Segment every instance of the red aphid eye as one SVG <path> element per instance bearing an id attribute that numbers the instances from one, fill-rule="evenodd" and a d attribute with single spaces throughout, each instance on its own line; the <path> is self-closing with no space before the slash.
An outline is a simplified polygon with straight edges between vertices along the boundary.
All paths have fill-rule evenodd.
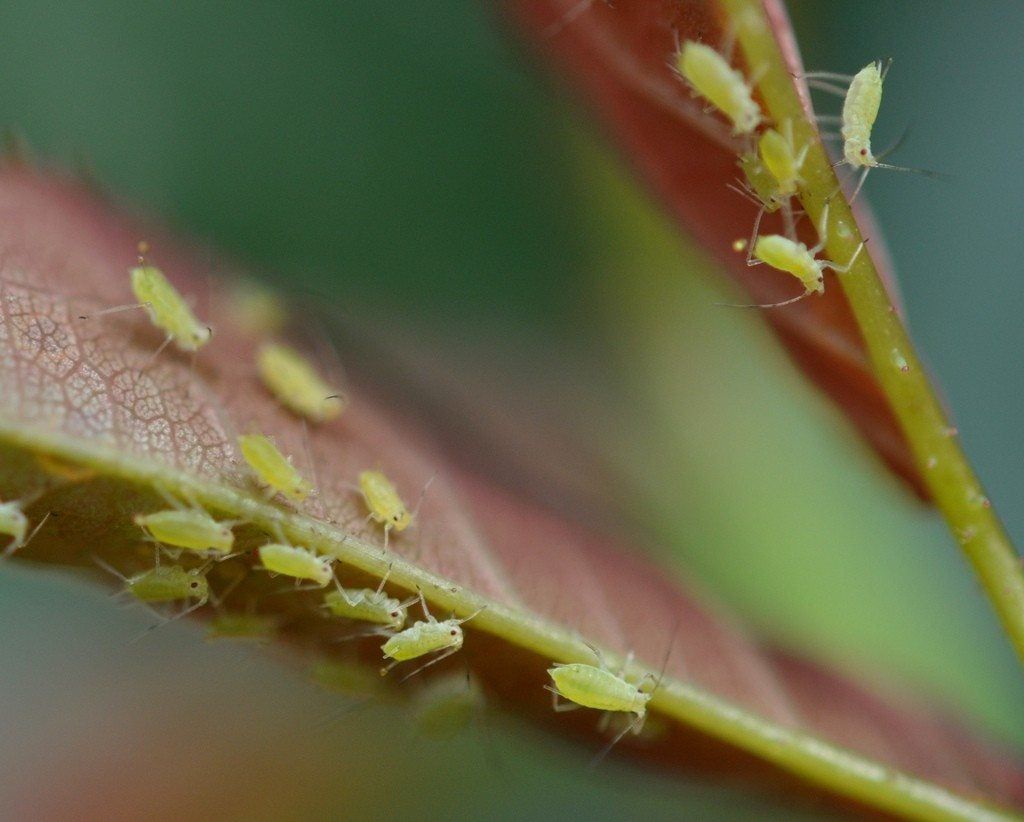
<path id="1" fill-rule="evenodd" d="M 859 152 L 861 156 L 866 156 L 867 154 L 867 149 L 863 148 Z"/>

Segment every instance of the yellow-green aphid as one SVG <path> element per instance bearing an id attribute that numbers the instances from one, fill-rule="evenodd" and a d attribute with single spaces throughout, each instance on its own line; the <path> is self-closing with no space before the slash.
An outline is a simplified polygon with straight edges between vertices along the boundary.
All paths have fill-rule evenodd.
<path id="1" fill-rule="evenodd" d="M 11 537 L 11 540 L 1 553 L 6 558 L 27 545 L 49 518 L 50 514 L 48 512 L 29 534 L 29 521 L 24 511 L 27 502 L 23 501 L 12 501 L 0 503 L 0 534 Z"/>
<path id="2" fill-rule="evenodd" d="M 172 508 L 168 510 L 136 515 L 133 520 L 154 540 L 165 545 L 204 554 L 218 555 L 222 558 L 231 553 L 234 544 L 233 521 L 218 522 L 204 510 L 196 506 L 186 508 L 180 505 L 170 495 L 165 495 Z"/>
<path id="3" fill-rule="evenodd" d="M 754 132 L 763 119 L 760 108 L 752 95 L 752 87 L 741 72 L 731 67 L 724 57 L 711 47 L 695 41 L 685 41 L 677 60 L 679 71 L 695 92 L 709 101 L 732 122 L 734 134 L 748 135 Z"/>
<path id="4" fill-rule="evenodd" d="M 157 564 L 152 568 L 132 576 L 128 578 L 97 558 L 96 563 L 123 581 L 124 591 L 142 603 L 155 604 L 194 599 L 198 601 L 190 610 L 199 607 L 209 601 L 210 593 L 206 573 L 206 567 L 187 570 L 179 565 L 166 566 Z"/>
<path id="5" fill-rule="evenodd" d="M 826 269 L 831 269 L 839 273 L 847 272 L 863 249 L 864 243 L 860 244 L 846 265 L 839 266 L 828 260 L 820 260 L 815 257 L 826 245 L 829 208 L 827 203 L 823 210 L 819 231 L 819 243 L 809 249 L 804 243 L 779 235 L 769 235 L 758 237 L 749 253 L 754 259 L 748 258 L 748 265 L 766 264 L 795 276 L 804 287 L 804 292 L 796 297 L 778 303 L 741 307 L 756 307 L 767 308 L 788 305 L 813 293 L 824 294 L 824 283 L 823 274 Z"/>
<path id="6" fill-rule="evenodd" d="M 256 474 L 261 482 L 275 492 L 279 492 L 289 499 L 300 502 L 306 499 L 313 490 L 312 485 L 304 479 L 292 465 L 290 459 L 285 457 L 269 437 L 259 434 L 251 434 L 238 436 L 238 443 L 244 459 Z"/>
<path id="7" fill-rule="evenodd" d="M 399 663 L 431 654 L 438 654 L 434 658 L 407 675 L 406 679 L 457 652 L 462 647 L 464 638 L 461 625 L 479 614 L 481 609 L 469 616 L 460 620 L 453 617 L 443 621 L 436 620 L 430 613 L 424 595 L 420 592 L 419 597 L 426 621 L 418 621 L 412 626 L 394 634 L 381 647 L 384 658 L 393 660 L 381 670 L 381 676 L 385 675 Z"/>
<path id="8" fill-rule="evenodd" d="M 393 530 L 401 533 L 409 526 L 413 518 L 392 482 L 381 471 L 367 470 L 359 474 L 359 488 L 369 512 L 369 519 L 382 524 L 385 532 L 385 549 L 388 545 L 389 533 Z"/>
<path id="9" fill-rule="evenodd" d="M 853 167 L 874 167 L 878 163 L 871 150 L 871 134 L 880 106 L 884 75 L 880 61 L 868 65 L 854 75 L 847 91 L 843 104 L 841 133 L 844 141 L 843 151 L 846 162 Z"/>
<path id="10" fill-rule="evenodd" d="M 135 297 L 146 310 L 153 324 L 167 333 L 168 340 L 173 341 L 182 351 L 195 352 L 212 339 L 212 330 L 197 319 L 186 301 L 166 278 L 160 269 L 149 265 L 141 265 L 130 270 L 131 286 Z"/>
<path id="11" fill-rule="evenodd" d="M 335 616 L 383 625 L 394 630 L 402 630 L 406 620 L 406 608 L 414 599 L 403 602 L 384 593 L 383 589 L 391 569 L 376 589 L 353 589 L 343 588 L 335 577 L 336 590 L 326 593 L 324 597 L 324 606 Z"/>
<path id="12" fill-rule="evenodd" d="M 782 207 L 783 199 L 778 194 L 778 186 L 775 178 L 766 166 L 758 154 L 751 152 L 740 154 L 738 164 L 745 177 L 745 183 L 741 182 L 744 187 L 745 191 L 730 184 L 730 188 L 745 196 L 752 194 L 765 213 L 773 213 Z"/>
<path id="13" fill-rule="evenodd" d="M 557 712 L 573 710 L 581 706 L 606 712 L 602 718 L 601 729 L 606 729 L 613 713 L 633 714 L 633 720 L 622 729 L 596 758 L 601 759 L 627 732 L 639 733 L 646 718 L 647 705 L 653 695 L 643 690 L 645 683 L 656 680 L 653 674 L 647 673 L 635 684 L 628 681 L 623 673 L 633 660 L 630 654 L 619 672 L 613 672 L 605 662 L 599 651 L 591 646 L 597 660 L 598 666 L 585 663 L 556 663 L 548 671 L 554 684 L 546 687 L 552 694 L 553 709 Z M 569 702 L 560 704 L 559 697 Z"/>
<path id="14" fill-rule="evenodd" d="M 297 580 L 309 580 L 321 587 L 328 585 L 333 577 L 331 565 L 334 559 L 327 557 L 322 557 L 303 547 L 277 543 L 268 543 L 258 549 L 259 556 L 264 569 L 274 574 L 279 574 L 291 577 Z"/>
<path id="15" fill-rule="evenodd" d="M 806 144 L 798 151 L 795 146 L 792 129 L 792 121 L 787 119 L 784 123 L 781 132 L 770 128 L 765 130 L 758 142 L 760 156 L 775 182 L 775 197 L 787 199 L 795 195 L 802 180 L 800 173 L 809 148 Z"/>
<path id="16" fill-rule="evenodd" d="M 209 641 L 220 639 L 229 639 L 258 642 L 270 641 L 277 634 L 278 626 L 278 620 L 276 616 L 252 613 L 225 612 L 215 616 L 209 621 L 205 638 Z"/>
<path id="17" fill-rule="evenodd" d="M 249 279 L 239 279 L 230 288 L 226 304 L 225 311 L 230 321 L 246 332 L 255 336 L 275 334 L 285 327 L 288 320 L 288 315 L 279 294 L 257 282 Z"/>
<path id="18" fill-rule="evenodd" d="M 265 343 L 259 349 L 257 356 L 258 369 L 263 382 L 279 401 L 293 412 L 315 423 L 321 423 L 335 418 L 344 410 L 345 401 L 338 393 L 324 382 L 311 363 L 296 351 L 286 346 L 275 343 Z"/>

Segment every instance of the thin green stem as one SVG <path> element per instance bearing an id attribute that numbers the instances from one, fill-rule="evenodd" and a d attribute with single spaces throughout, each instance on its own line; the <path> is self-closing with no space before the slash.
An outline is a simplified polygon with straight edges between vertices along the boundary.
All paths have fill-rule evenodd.
<path id="1" fill-rule="evenodd" d="M 1024 663 L 1024 567 L 959 444 L 956 429 L 952 427 L 869 253 L 863 253 L 839 280 L 864 338 L 872 367 L 910 443 L 917 466 L 959 545 L 975 570 L 1009 638 Z M 841 266 L 850 260 L 863 238 L 843 193 L 834 194 L 840 185 L 814 126 L 803 107 L 760 0 L 720 0 L 734 27 L 749 66 L 761 77 L 757 88 L 774 123 L 792 122 L 796 144 L 810 146 L 802 171 L 805 183 L 799 194 L 802 205 L 817 225 L 826 201 L 831 205 L 826 249 L 829 258 Z"/>

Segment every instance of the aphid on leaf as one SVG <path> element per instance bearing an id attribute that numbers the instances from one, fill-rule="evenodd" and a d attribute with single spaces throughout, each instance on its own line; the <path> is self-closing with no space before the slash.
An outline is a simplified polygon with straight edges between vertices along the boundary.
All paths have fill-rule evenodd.
<path id="1" fill-rule="evenodd" d="M 450 618 L 439 622 L 430 612 L 421 590 L 419 598 L 426 620 L 418 621 L 412 626 L 394 634 L 381 647 L 384 658 L 393 660 L 381 670 L 381 676 L 385 675 L 399 663 L 431 654 L 436 654 L 434 658 L 404 677 L 403 681 L 457 652 L 462 647 L 464 638 L 461 625 L 477 616 L 483 608 L 462 619 Z"/>
<path id="2" fill-rule="evenodd" d="M 881 61 L 870 63 L 853 76 L 824 72 L 812 73 L 804 75 L 809 85 L 845 97 L 840 119 L 844 159 L 835 165 L 844 164 L 863 171 L 850 200 L 855 198 L 863 185 L 870 170 L 877 168 L 916 173 L 931 177 L 941 177 L 937 173 L 925 170 L 888 164 L 881 161 L 892 149 L 886 151 L 876 157 L 872 152 L 871 143 L 872 130 L 879 111 L 885 77 L 891 65 L 891 59 L 883 66 Z M 849 82 L 847 89 L 832 85 L 829 81 Z"/>
<path id="3" fill-rule="evenodd" d="M 198 505 L 187 509 L 169 495 L 164 494 L 172 509 L 136 515 L 133 520 L 154 540 L 165 545 L 206 555 L 217 555 L 221 560 L 231 553 L 234 544 L 233 521 L 217 521 Z"/>
<path id="4" fill-rule="evenodd" d="M 800 242 L 778 235 L 766 235 L 757 238 L 748 254 L 747 265 L 752 266 L 764 263 L 795 276 L 804 287 L 804 292 L 796 297 L 778 303 L 730 306 L 748 308 L 770 308 L 788 305 L 815 293 L 824 294 L 824 270 L 831 269 L 838 273 L 846 273 L 864 248 L 865 242 L 860 244 L 846 265 L 839 266 L 827 260 L 816 259 L 816 255 L 824 248 L 827 241 L 829 207 L 827 203 L 823 209 L 819 231 L 819 243 L 810 248 Z"/>
<path id="5" fill-rule="evenodd" d="M 239 435 L 238 443 L 244 459 L 260 480 L 265 485 L 273 492 L 278 492 L 293 501 L 300 502 L 306 499 L 313 490 L 312 485 L 304 479 L 292 465 L 291 460 L 283 455 L 269 437 L 259 434 Z"/>
<path id="6" fill-rule="evenodd" d="M 257 355 L 258 370 L 264 383 L 279 401 L 293 412 L 315 423 L 321 423 L 336 418 L 344 409 L 346 403 L 342 396 L 324 382 L 312 364 L 296 351 L 286 346 L 275 343 L 265 343 L 260 348 Z"/>
<path id="7" fill-rule="evenodd" d="M 198 320 L 188 303 L 167 279 L 160 269 L 145 262 L 145 254 L 148 250 L 147 244 L 143 242 L 139 244 L 139 265 L 129 270 L 131 288 L 138 302 L 134 304 L 116 307 L 97 312 L 94 316 L 141 308 L 145 309 L 152 323 L 167 334 L 166 338 L 151 359 L 159 355 L 167 345 L 173 342 L 184 352 L 195 352 L 209 342 L 213 334 L 212 329 Z"/>
<path id="8" fill-rule="evenodd" d="M 2 553 L 2 557 L 6 558 L 28 545 L 49 518 L 52 512 L 48 512 L 30 532 L 30 524 L 24 510 L 38 495 L 26 500 L 0 502 L 0 535 L 12 537 Z"/>
<path id="9" fill-rule="evenodd" d="M 272 573 L 291 577 L 297 580 L 308 580 L 317 584 L 320 588 L 327 586 L 333 578 L 332 564 L 334 558 L 320 556 L 303 547 L 282 543 L 267 543 L 257 550 L 264 569 Z"/>
<path id="10" fill-rule="evenodd" d="M 399 533 L 405 530 L 414 520 L 422 500 L 434 477 L 427 481 L 414 511 L 410 513 L 394 485 L 382 471 L 368 470 L 360 473 L 358 488 L 369 511 L 368 518 L 383 525 L 385 537 L 385 551 L 389 543 L 389 535 L 392 530 Z"/>
<path id="11" fill-rule="evenodd" d="M 648 671 L 635 684 L 626 679 L 625 672 L 632 662 L 633 654 L 628 655 L 620 670 L 616 672 L 610 668 L 597 648 L 588 645 L 596 658 L 597 666 L 584 663 L 555 663 L 548 671 L 554 686 L 544 685 L 552 694 L 552 707 L 555 712 L 570 711 L 582 707 L 604 711 L 599 729 L 605 732 L 615 714 L 632 714 L 633 718 L 605 747 L 595 758 L 594 763 L 599 761 L 628 733 L 638 734 L 642 731 L 647 713 L 647 705 L 661 684 L 675 638 L 674 634 L 658 677 Z M 643 689 L 648 682 L 655 682 L 654 689 L 649 693 Z M 559 702 L 559 697 L 569 701 L 565 703 Z"/>
<path id="12" fill-rule="evenodd" d="M 383 589 L 390 573 L 390 568 L 376 589 L 353 589 L 343 588 L 335 577 L 336 590 L 326 593 L 324 597 L 324 605 L 334 616 L 380 624 L 397 631 L 404 627 L 407 615 L 406 607 L 417 599 L 414 597 L 404 602 L 386 595 Z"/>
<path id="13" fill-rule="evenodd" d="M 705 98 L 732 122 L 734 133 L 738 135 L 751 135 L 763 120 L 761 109 L 752 96 L 753 82 L 749 83 L 740 71 L 731 67 L 724 57 L 708 45 L 694 41 L 685 41 L 677 58 L 678 69 L 695 93 Z"/>

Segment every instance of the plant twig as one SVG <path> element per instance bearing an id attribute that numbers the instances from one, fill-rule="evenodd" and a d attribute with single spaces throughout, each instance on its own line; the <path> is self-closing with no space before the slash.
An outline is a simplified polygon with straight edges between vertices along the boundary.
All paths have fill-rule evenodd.
<path id="1" fill-rule="evenodd" d="M 871 364 L 912 448 L 917 465 L 957 541 L 975 571 L 1019 657 L 1024 663 L 1024 567 L 958 442 L 956 429 L 950 424 L 869 253 L 863 253 L 847 274 L 838 277 L 866 342 Z M 830 223 L 826 249 L 830 259 L 842 265 L 850 260 L 862 238 L 845 195 L 836 192 L 840 185 L 814 126 L 803 107 L 760 0 L 721 0 L 752 71 L 759 76 L 758 89 L 770 117 L 776 124 L 791 120 L 796 144 L 810 146 L 802 171 L 805 182 L 798 195 L 804 208 L 817 225 L 826 199 L 830 202 Z"/>

